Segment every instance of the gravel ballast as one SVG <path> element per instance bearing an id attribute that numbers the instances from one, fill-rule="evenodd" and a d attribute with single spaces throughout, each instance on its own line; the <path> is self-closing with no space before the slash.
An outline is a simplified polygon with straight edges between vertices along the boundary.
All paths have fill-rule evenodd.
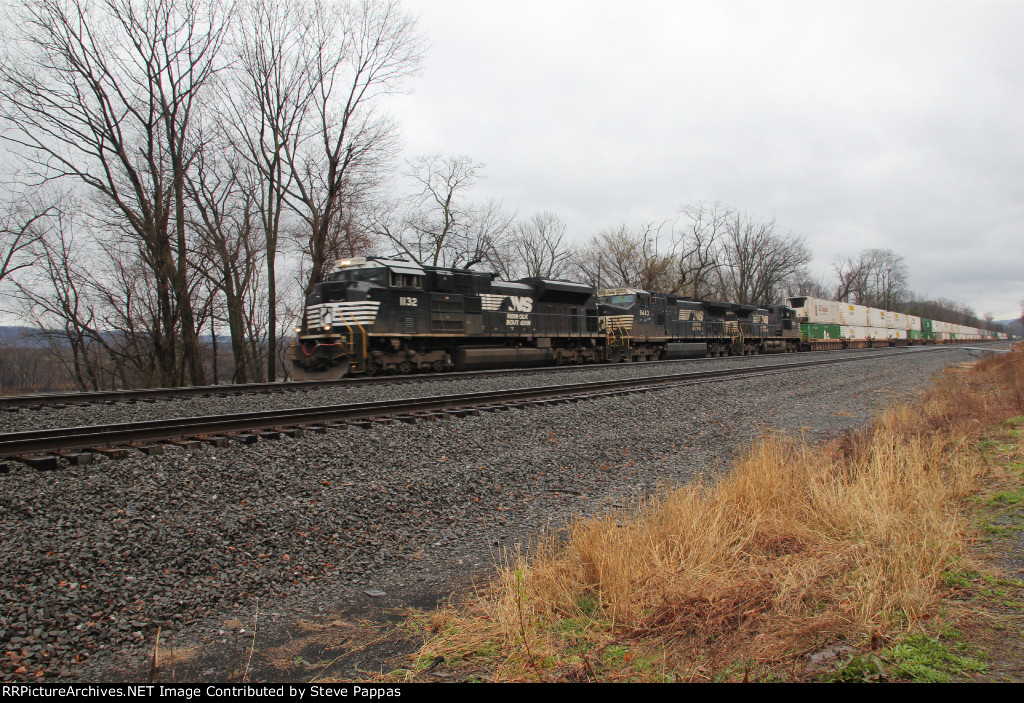
<path id="1" fill-rule="evenodd" d="M 280 392 L 214 396 L 170 397 L 138 402 L 110 402 L 57 406 L 23 407 L 13 412 L 0 412 L 0 433 L 5 433 L 53 428 L 113 424 L 185 417 L 197 417 L 233 413 L 309 407 L 531 387 L 695 372 L 728 368 L 759 366 L 823 358 L 853 357 L 890 353 L 892 349 L 772 355 L 685 360 L 652 364 L 632 364 L 577 366 L 527 373 L 499 373 L 481 376 L 451 377 L 441 380 L 420 379 L 415 375 L 385 379 L 391 382 L 366 386 L 330 386 L 305 390 L 284 390 Z M 900 349 L 900 353 L 922 353 L 921 349 Z"/>
<path id="2" fill-rule="evenodd" d="M 100 680 L 128 676 L 143 679 L 157 629 L 182 645 L 224 635 L 220 622 L 251 621 L 257 605 L 267 628 L 304 612 L 327 612 L 357 605 L 375 588 L 388 594 L 379 603 L 399 605 L 402 591 L 425 586 L 441 592 L 466 582 L 468 572 L 491 564 L 495 550 L 527 543 L 539 530 L 560 528 L 568 518 L 630 503 L 661 486 L 729 466 L 735 452 L 768 428 L 802 432 L 813 441 L 862 425 L 881 407 L 921 387 L 941 367 L 977 358 L 971 351 L 955 348 L 533 409 L 517 409 L 458 419 L 331 430 L 298 438 L 223 448 L 169 449 L 166 453 L 41 472 L 18 466 L 0 477 L 0 536 L 5 546 L 0 562 L 0 642 L 4 650 L 0 680 Z M 192 671 L 195 679 L 226 680 L 226 668 Z M 546 385 L 529 376 L 522 385 Z M 441 393 L 459 392 L 448 382 Z M 415 396 L 430 393 L 417 385 Z"/>

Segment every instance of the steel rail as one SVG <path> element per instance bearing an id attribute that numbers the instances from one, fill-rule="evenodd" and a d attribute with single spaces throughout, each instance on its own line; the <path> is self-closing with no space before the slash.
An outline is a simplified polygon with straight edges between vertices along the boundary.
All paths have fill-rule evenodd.
<path id="1" fill-rule="evenodd" d="M 351 377 L 331 380 L 264 382 L 259 383 L 158 388 L 130 389 L 87 392 L 71 392 L 0 396 L 0 410 L 12 410 L 59 405 L 151 401 L 162 398 L 205 396 L 210 397 L 256 393 L 273 394 L 329 387 L 354 387 L 367 385 L 413 383 L 464 377 L 482 377 L 514 374 L 529 374 L 572 371 L 582 372 L 599 368 L 616 368 L 615 364 L 586 364 L 507 369 L 492 369 L 456 372 L 440 372 Z M 650 365 L 675 364 L 682 362 L 702 362 L 731 358 L 738 359 L 747 357 L 715 357 L 646 362 L 637 362 Z M 847 353 L 868 354 L 883 353 L 877 348 L 842 350 Z M 944 346 L 900 347 L 902 351 L 953 348 Z M 776 355 L 765 355 L 759 358 L 769 358 Z M 884 351 L 891 354 L 891 348 Z"/>
<path id="2" fill-rule="evenodd" d="M 738 377 L 761 375 L 907 354 L 902 351 L 876 355 L 821 359 L 739 368 L 572 384 L 369 402 L 200 417 L 164 419 L 140 422 L 27 431 L 0 435 L 0 457 L 12 457 L 107 446 L 126 445 L 283 428 L 437 411 L 449 411 L 522 402 L 601 396 L 621 392 L 636 392 Z"/>

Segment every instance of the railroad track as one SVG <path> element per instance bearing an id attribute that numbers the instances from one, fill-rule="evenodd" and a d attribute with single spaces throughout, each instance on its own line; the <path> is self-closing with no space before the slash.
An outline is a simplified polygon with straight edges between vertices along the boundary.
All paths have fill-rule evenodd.
<path id="1" fill-rule="evenodd" d="M 494 377 L 513 373 L 518 375 L 572 371 L 584 372 L 597 368 L 614 368 L 611 364 L 576 366 L 549 366 L 533 368 L 499 369 L 453 372 L 354 377 L 325 381 L 288 381 L 241 384 L 117 390 L 89 392 L 72 392 L 6 396 L 0 396 L 0 411 L 15 412 L 22 409 L 39 409 L 45 407 L 63 407 L 71 405 L 102 404 L 110 405 L 121 402 L 154 402 L 161 399 L 192 397 L 224 397 L 243 394 L 278 394 L 311 390 L 328 387 L 353 387 L 384 384 L 411 383 L 470 377 Z M 645 366 L 655 367 L 659 365 L 721 360 L 717 356 L 706 359 L 698 359 L 644 362 Z M 891 352 L 874 349 L 857 349 L 846 352 L 871 355 Z M 902 352 L 922 349 L 903 347 Z"/>
<path id="2" fill-rule="evenodd" d="M 786 372 L 802 369 L 908 354 L 903 350 L 862 356 L 806 360 L 744 368 L 693 372 L 638 378 L 415 398 L 212 416 L 168 419 L 131 423 L 38 430 L 0 435 L 0 460 L 13 459 L 40 469 L 56 468 L 59 456 L 75 463 L 87 463 L 95 452 L 115 458 L 126 456 L 130 448 L 154 455 L 162 451 L 162 442 L 195 446 L 201 442 L 223 447 L 233 441 L 247 443 L 301 434 L 308 431 L 324 432 L 339 425 L 369 426 L 375 423 L 412 422 L 434 420 L 446 416 L 462 416 L 521 407 L 576 402 L 592 398 L 648 391 L 712 381 Z M 932 347 L 916 350 L 921 352 L 943 348 Z"/>

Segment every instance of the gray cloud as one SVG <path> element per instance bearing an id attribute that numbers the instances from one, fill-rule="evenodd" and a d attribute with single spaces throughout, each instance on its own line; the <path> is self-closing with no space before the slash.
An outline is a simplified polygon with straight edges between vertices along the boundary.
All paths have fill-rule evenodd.
<path id="1" fill-rule="evenodd" d="M 890 247 L 907 258 L 915 288 L 924 294 L 951 298 L 1002 318 L 1017 314 L 1024 287 L 1021 237 L 1024 220 L 1024 56 L 1018 34 L 1024 23 L 1024 3 L 678 2 L 488 2 L 421 0 L 405 4 L 418 13 L 433 46 L 414 94 L 393 100 L 393 111 L 402 124 L 408 155 L 431 152 L 466 153 L 488 164 L 479 197 L 496 197 L 525 215 L 550 209 L 568 223 L 571 235 L 583 240 L 605 227 L 659 220 L 672 216 L 679 205 L 703 199 L 721 200 L 758 216 L 776 217 L 780 227 L 806 237 L 823 273 L 837 254 L 875 246 Z"/>

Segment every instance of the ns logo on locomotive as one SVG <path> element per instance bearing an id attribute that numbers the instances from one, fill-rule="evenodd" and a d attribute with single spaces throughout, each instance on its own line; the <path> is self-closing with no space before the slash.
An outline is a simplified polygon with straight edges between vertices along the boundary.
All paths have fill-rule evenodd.
<path id="1" fill-rule="evenodd" d="M 798 351 L 801 331 L 793 310 L 784 306 L 767 307 L 695 300 L 629 288 L 598 290 L 585 284 L 539 278 L 501 281 L 493 273 L 425 266 L 397 258 L 369 257 L 341 260 L 307 300 L 305 314 L 292 345 L 293 376 L 296 380 L 337 379 L 349 374 L 397 373 L 668 359 L 716 355 Z"/>

